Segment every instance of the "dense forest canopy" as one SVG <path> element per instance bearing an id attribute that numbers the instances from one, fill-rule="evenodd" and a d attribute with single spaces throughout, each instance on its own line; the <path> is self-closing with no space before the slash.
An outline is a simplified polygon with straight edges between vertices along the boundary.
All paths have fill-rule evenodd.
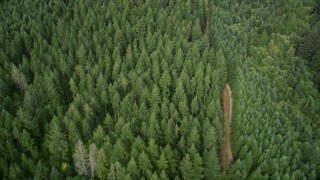
<path id="1" fill-rule="evenodd" d="M 0 178 L 7 179 L 175 179 L 315 179 L 320 177 L 320 41 L 320 2 L 311 0 L 267 0 L 263 1 L 243 0 L 94 0 L 0 0 Z M 225 87 L 227 87 L 232 109 L 229 113 L 230 122 L 226 124 Z M 226 153 L 226 146 L 230 152 Z"/>

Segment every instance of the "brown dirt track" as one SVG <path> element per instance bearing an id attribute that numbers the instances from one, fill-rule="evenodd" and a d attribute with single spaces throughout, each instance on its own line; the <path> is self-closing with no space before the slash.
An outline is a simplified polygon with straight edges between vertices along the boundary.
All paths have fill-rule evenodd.
<path id="1" fill-rule="evenodd" d="M 223 119 L 222 123 L 223 131 L 223 144 L 221 145 L 220 156 L 220 161 L 221 169 L 223 174 L 227 174 L 226 173 L 231 163 L 233 163 L 233 158 L 231 144 L 230 136 L 231 134 L 232 111 L 232 100 L 231 89 L 229 85 L 230 84 L 227 84 L 224 90 L 223 99 Z M 205 16 L 205 25 L 203 35 L 207 35 L 208 37 L 209 25 L 209 5 L 208 0 L 205 0 L 206 9 Z"/>
<path id="2" fill-rule="evenodd" d="M 221 169 L 224 174 L 225 174 L 228 169 L 228 168 L 233 161 L 233 157 L 232 153 L 230 137 L 231 132 L 232 112 L 232 101 L 231 90 L 229 84 L 227 84 L 224 90 L 223 101 L 223 131 L 224 133 L 223 138 L 223 142 L 220 154 L 221 165 Z"/>
<path id="3" fill-rule="evenodd" d="M 205 18 L 205 22 L 204 35 L 208 35 L 209 21 L 209 9 L 208 0 L 205 0 L 206 8 Z"/>

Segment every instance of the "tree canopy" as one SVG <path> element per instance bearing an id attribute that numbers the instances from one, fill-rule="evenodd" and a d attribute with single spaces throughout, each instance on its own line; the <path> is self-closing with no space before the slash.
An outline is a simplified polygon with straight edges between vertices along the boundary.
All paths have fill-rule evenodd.
<path id="1" fill-rule="evenodd" d="M 262 1 L 242 0 L 209 1 L 187 0 L 136 0 L 132 1 L 122 0 L 63 0 L 1 0 L 0 8 L 0 177 L 7 179 L 66 179 L 70 178 L 117 179 L 309 179 L 320 178 L 320 146 L 319 39 L 320 4 L 316 1 L 270 0 Z M 228 83 L 232 89 L 233 105 L 231 131 L 231 144 L 234 161 L 225 173 L 221 169 L 221 152 L 223 148 L 223 90 Z"/>

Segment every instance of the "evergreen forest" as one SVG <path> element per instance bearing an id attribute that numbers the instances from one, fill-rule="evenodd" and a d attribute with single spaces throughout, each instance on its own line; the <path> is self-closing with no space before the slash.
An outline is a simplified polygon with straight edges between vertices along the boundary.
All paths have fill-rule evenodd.
<path id="1" fill-rule="evenodd" d="M 71 179 L 150 180 L 249 179 L 253 180 L 268 179 L 312 179 L 320 179 L 320 0 L 0 0 L 0 179 Z"/>

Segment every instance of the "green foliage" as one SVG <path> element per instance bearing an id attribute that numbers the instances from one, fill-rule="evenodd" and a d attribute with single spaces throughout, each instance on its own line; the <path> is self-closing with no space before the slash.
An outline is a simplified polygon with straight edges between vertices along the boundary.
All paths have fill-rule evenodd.
<path id="1" fill-rule="evenodd" d="M 320 125 L 318 121 L 320 112 L 319 79 L 319 3 L 313 0 L 299 1 L 267 1 L 209 0 L 209 34 L 204 36 L 206 1 L 186 0 L 109 1 L 71 0 L 60 1 L 22 0 L 0 1 L 0 132 L 0 177 L 7 179 L 80 179 L 84 178 L 115 179 L 273 179 L 317 179 L 320 175 Z M 231 85 L 233 100 L 231 139 L 234 162 L 226 174 L 221 173 L 219 156 L 223 142 L 223 123 L 222 93 L 227 82 Z"/>
<path id="2" fill-rule="evenodd" d="M 233 155 L 235 162 L 228 170 L 227 175 L 228 179 L 265 179 L 272 178 L 289 179 L 295 177 L 315 179 L 314 173 L 320 162 L 314 162 L 310 159 L 318 159 L 310 156 L 310 149 L 318 149 L 319 143 L 319 135 L 315 133 L 319 126 L 316 120 L 319 114 L 319 93 L 312 81 L 312 77 L 315 73 L 308 68 L 304 60 L 295 56 L 295 52 L 305 58 L 314 54 L 316 50 L 317 39 L 315 35 L 306 35 L 299 44 L 299 40 L 308 30 L 311 10 L 313 5 L 313 1 L 300 2 L 296 1 L 266 1 L 257 3 L 247 0 L 240 2 L 232 0 L 228 1 L 210 1 L 210 18 L 211 28 L 209 32 L 211 45 L 217 49 L 216 60 L 217 72 L 223 85 L 225 80 L 230 81 L 233 99 L 233 113 L 231 135 Z M 227 73 L 220 73 L 221 69 L 227 69 Z M 207 114 L 212 117 L 212 110 Z M 224 58 L 227 63 L 221 63 Z M 216 132 L 220 130 L 215 127 Z M 221 21 L 216 21 L 219 17 Z"/>

